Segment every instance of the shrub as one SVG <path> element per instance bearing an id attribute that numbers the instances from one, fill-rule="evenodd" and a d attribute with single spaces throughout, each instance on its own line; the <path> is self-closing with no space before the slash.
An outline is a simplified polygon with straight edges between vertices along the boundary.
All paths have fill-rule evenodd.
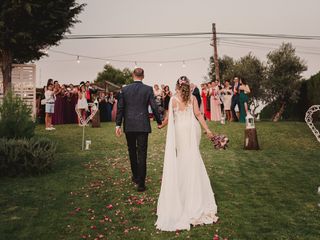
<path id="1" fill-rule="evenodd" d="M 35 175 L 47 172 L 51 170 L 55 155 L 56 147 L 55 143 L 46 138 L 36 139 L 10 139 L 0 138 L 0 176 L 7 176 L 30 175 Z"/>
<path id="2" fill-rule="evenodd" d="M 35 124 L 32 119 L 31 114 L 31 110 L 29 106 L 24 103 L 21 99 L 10 92 L 9 92 L 4 96 L 3 102 L 0 106 L 0 137 L 9 138 L 7 139 L 16 138 L 31 138 L 34 134 L 35 128 Z"/>

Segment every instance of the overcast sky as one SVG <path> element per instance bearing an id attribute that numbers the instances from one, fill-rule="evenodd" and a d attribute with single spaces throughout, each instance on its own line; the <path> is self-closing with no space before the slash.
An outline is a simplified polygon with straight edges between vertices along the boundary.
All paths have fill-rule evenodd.
<path id="1" fill-rule="evenodd" d="M 225 0 L 131 0 L 92 0 L 77 2 L 88 4 L 78 18 L 82 21 L 72 29 L 72 34 L 100 34 L 125 33 L 202 32 L 210 32 L 212 28 L 212 22 L 216 22 L 217 32 L 258 33 L 307 35 L 320 35 L 320 16 L 319 12 L 320 6 L 319 0 Z M 186 75 L 197 84 L 203 82 L 208 70 L 208 59 L 213 53 L 209 37 L 188 39 L 183 38 L 173 39 L 105 39 L 91 40 L 63 40 L 58 47 L 52 47 L 51 50 L 65 51 L 72 54 L 132 61 L 127 63 L 111 62 L 114 67 L 122 69 L 126 67 L 133 69 L 136 63 L 145 69 L 145 83 L 152 86 L 154 83 L 167 84 L 172 87 L 179 76 Z M 37 67 L 37 86 L 45 85 L 48 78 L 52 78 L 62 83 L 72 83 L 76 84 L 82 81 L 93 81 L 96 77 L 98 72 L 102 71 L 105 61 L 80 58 L 80 63 L 76 62 L 76 57 L 55 53 L 49 50 L 49 56 L 36 63 Z M 267 53 L 278 46 L 285 40 L 251 39 L 224 39 L 219 39 L 218 51 L 219 56 L 228 55 L 236 59 L 251 52 L 261 60 L 265 62 Z M 308 70 L 303 76 L 308 77 L 320 71 L 320 41 L 290 40 L 297 49 L 297 54 L 307 62 Z M 183 67 L 183 59 L 204 58 L 196 61 L 185 62 L 185 67 Z M 163 62 L 162 66 L 158 63 L 139 63 L 139 61 L 150 61 Z M 163 63 L 172 60 L 182 60 L 177 63 Z"/>

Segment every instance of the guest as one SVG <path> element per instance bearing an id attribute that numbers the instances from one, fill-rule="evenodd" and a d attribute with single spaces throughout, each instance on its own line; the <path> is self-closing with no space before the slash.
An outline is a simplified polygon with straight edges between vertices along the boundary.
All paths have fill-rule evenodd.
<path id="1" fill-rule="evenodd" d="M 58 81 L 54 81 L 54 88 L 55 100 L 54 113 L 52 117 L 52 120 L 53 124 L 63 124 L 64 122 L 64 109 L 63 111 L 64 105 L 64 94 L 63 89 L 60 85 Z"/>
<path id="2" fill-rule="evenodd" d="M 83 120 L 83 121 L 87 118 L 87 114 L 86 113 L 88 110 L 88 103 L 86 97 L 86 89 L 84 84 L 80 85 L 80 90 L 78 94 L 77 110 L 78 109 L 79 109 L 81 116 Z M 81 125 L 81 122 L 79 118 L 79 125 Z"/>
<path id="3" fill-rule="evenodd" d="M 222 96 L 223 96 L 224 111 L 226 118 L 227 121 L 231 121 L 232 120 L 231 107 L 232 91 L 232 87 L 230 86 L 230 82 L 229 80 L 225 80 L 224 88 L 220 91 Z"/>
<path id="4" fill-rule="evenodd" d="M 45 118 L 45 122 L 46 130 L 55 130 L 55 129 L 52 124 L 52 115 L 54 112 L 54 107 L 55 97 L 53 89 L 53 84 L 49 82 L 47 86 L 47 89 L 45 93 L 46 104 L 45 109 L 46 114 Z"/>
<path id="5" fill-rule="evenodd" d="M 162 91 L 159 87 L 158 84 L 155 84 L 154 87 L 153 92 L 154 90 L 154 95 L 155 101 L 158 107 L 158 112 L 160 116 L 161 119 L 163 119 L 163 115 L 164 111 L 162 97 Z"/>
<path id="6" fill-rule="evenodd" d="M 52 80 L 51 78 L 47 80 L 47 84 L 46 86 L 47 88 L 49 84 L 55 85 L 54 84 L 53 78 Z"/>
<path id="7" fill-rule="evenodd" d="M 241 78 L 240 79 L 240 88 L 239 86 L 240 93 L 239 97 L 240 109 L 239 108 L 240 114 L 240 122 L 245 123 L 246 121 L 246 117 L 248 113 L 248 94 L 250 93 L 250 89 L 248 84 L 247 84 L 245 79 Z"/>
<path id="8" fill-rule="evenodd" d="M 170 99 L 172 95 L 171 91 L 170 90 L 168 85 L 167 84 L 164 88 L 162 97 L 163 97 L 164 113 L 165 117 L 166 116 L 169 106 Z"/>
<path id="9" fill-rule="evenodd" d="M 201 84 L 201 92 L 202 104 L 201 106 L 202 112 L 204 116 L 204 118 L 210 120 L 210 111 L 208 111 L 207 104 L 207 99 L 208 91 L 207 84 Z"/>
<path id="10" fill-rule="evenodd" d="M 76 86 L 75 88 L 71 83 L 69 86 L 70 87 L 70 91 L 72 95 L 71 96 L 71 100 L 72 110 L 73 108 L 72 113 L 72 123 L 78 123 L 78 116 L 75 110 L 76 108 L 76 107 L 78 100 L 78 94 L 79 90 Z"/>
<path id="11" fill-rule="evenodd" d="M 113 94 L 114 98 L 114 102 L 112 110 L 112 121 L 115 122 L 116 120 L 117 108 L 117 104 L 118 100 L 117 99 L 117 95 Z"/>
<path id="12" fill-rule="evenodd" d="M 238 77 L 235 77 L 233 81 L 234 81 L 232 88 L 233 93 L 231 103 L 231 109 L 233 121 L 239 121 L 238 117 L 235 111 L 235 108 L 237 105 L 239 109 L 239 93 L 239 88 L 240 86 Z"/>
<path id="13" fill-rule="evenodd" d="M 109 123 L 112 119 L 112 112 L 114 101 L 113 93 L 111 92 L 109 93 L 108 93 L 106 98 L 107 106 L 107 112 L 106 110 L 107 116 L 107 120 Z"/>
<path id="14" fill-rule="evenodd" d="M 200 92 L 198 88 L 195 84 L 191 83 L 190 86 L 190 88 L 193 96 L 194 95 L 196 97 L 199 108 L 200 110 L 201 103 L 201 99 Z"/>
<path id="15" fill-rule="evenodd" d="M 158 84 L 155 84 L 153 89 L 154 93 L 154 95 L 155 97 L 160 96 L 162 96 L 162 89 L 160 89 Z"/>
<path id="16" fill-rule="evenodd" d="M 211 121 L 220 121 L 221 119 L 221 102 L 219 94 L 219 88 L 216 82 L 213 81 L 211 85 L 210 93 L 211 97 L 210 99 L 211 111 Z"/>
<path id="17" fill-rule="evenodd" d="M 211 87 L 211 83 L 207 83 L 206 85 L 207 91 L 207 99 L 206 104 L 207 102 L 206 106 L 208 113 L 209 111 L 209 116 L 208 120 L 211 120 L 211 100 L 210 102 L 211 96 L 210 92 Z"/>
<path id="18" fill-rule="evenodd" d="M 74 92 L 74 88 L 72 84 L 68 85 L 70 86 L 65 86 L 64 103 L 64 107 L 63 105 L 64 111 L 64 122 L 65 124 L 69 124 L 76 123 L 76 116 L 75 108 L 78 96 L 77 93 Z"/>
<path id="19" fill-rule="evenodd" d="M 45 93 L 47 89 L 46 85 L 45 87 L 44 85 L 43 90 L 40 94 L 40 107 L 38 104 L 38 117 L 39 123 L 45 123 L 45 115 L 46 117 L 45 108 L 46 104 Z"/>
<path id="20" fill-rule="evenodd" d="M 104 92 L 100 92 L 99 94 L 98 101 L 99 105 L 100 119 L 101 122 L 106 122 L 107 120 L 107 105 L 106 96 Z"/>
<path id="21" fill-rule="evenodd" d="M 216 87 L 218 90 L 218 94 L 220 101 L 221 105 L 220 103 L 221 115 L 224 114 L 224 108 L 223 99 L 222 101 L 223 96 L 221 95 L 221 91 L 224 87 L 222 83 L 221 85 L 221 82 L 217 80 L 215 80 L 215 83 L 217 87 Z"/>
<path id="22" fill-rule="evenodd" d="M 98 91 L 92 87 L 90 81 L 86 81 L 85 85 L 86 91 L 86 95 L 87 103 L 92 103 L 93 101 L 93 94 L 94 94 Z"/>
<path id="23" fill-rule="evenodd" d="M 164 89 L 166 85 L 162 84 L 161 83 L 161 88 L 162 94 L 164 91 Z"/>

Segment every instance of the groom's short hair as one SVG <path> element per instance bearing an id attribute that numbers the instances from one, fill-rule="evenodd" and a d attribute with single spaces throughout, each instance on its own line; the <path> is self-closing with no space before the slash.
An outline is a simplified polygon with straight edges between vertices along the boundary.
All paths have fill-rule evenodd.
<path id="1" fill-rule="evenodd" d="M 141 68 L 135 68 L 133 72 L 133 75 L 139 78 L 143 78 L 144 76 L 144 70 Z"/>

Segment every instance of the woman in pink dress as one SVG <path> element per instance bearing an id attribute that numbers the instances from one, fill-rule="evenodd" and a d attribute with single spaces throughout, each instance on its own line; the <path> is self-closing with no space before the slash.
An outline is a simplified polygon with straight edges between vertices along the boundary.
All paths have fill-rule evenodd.
<path id="1" fill-rule="evenodd" d="M 210 100 L 211 110 L 211 121 L 220 121 L 221 119 L 221 101 L 219 97 L 219 88 L 217 83 L 216 82 L 212 82 L 211 88 L 210 90 L 211 96 Z"/>

